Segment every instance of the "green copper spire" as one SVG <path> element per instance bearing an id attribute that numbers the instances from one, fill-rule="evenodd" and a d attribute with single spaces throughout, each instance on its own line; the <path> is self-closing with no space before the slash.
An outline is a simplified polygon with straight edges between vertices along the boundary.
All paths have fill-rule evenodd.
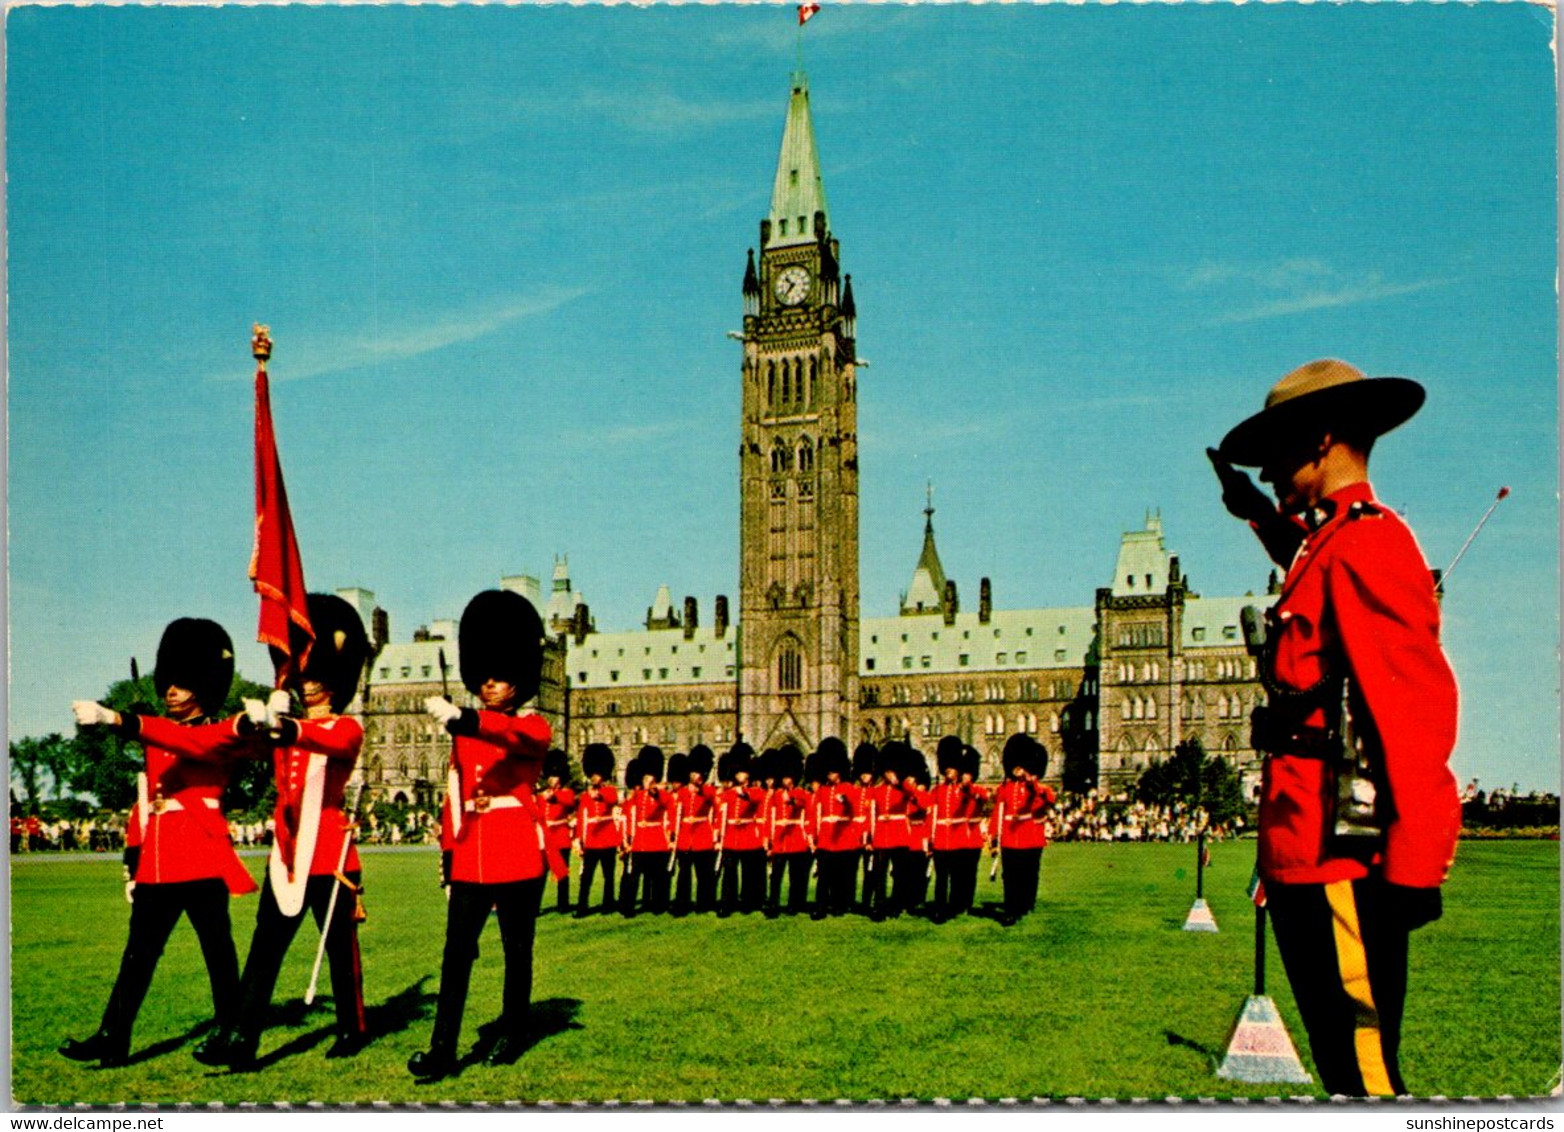
<path id="1" fill-rule="evenodd" d="M 828 215 L 825 191 L 821 175 L 809 108 L 807 80 L 803 70 L 793 73 L 791 93 L 768 220 L 771 226 L 771 238 L 767 246 L 775 247 L 815 242 L 814 215 L 819 212 Z"/>

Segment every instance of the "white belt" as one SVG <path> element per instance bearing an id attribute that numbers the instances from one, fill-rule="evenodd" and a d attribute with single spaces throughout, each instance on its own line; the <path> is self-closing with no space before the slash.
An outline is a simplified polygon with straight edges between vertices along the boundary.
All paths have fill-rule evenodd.
<path id="1" fill-rule="evenodd" d="M 485 796 L 464 800 L 462 807 L 463 811 L 468 813 L 483 812 L 493 809 L 519 808 L 523 806 L 522 800 L 512 795 Z"/>
<path id="2" fill-rule="evenodd" d="M 709 820 L 709 816 L 705 816 L 695 817 L 693 816 L 681 819 L 686 824 L 705 822 Z"/>
<path id="3" fill-rule="evenodd" d="M 152 813 L 159 814 L 169 812 L 179 812 L 186 809 L 185 805 L 176 799 L 154 798 L 151 803 Z M 208 797 L 200 799 L 208 809 L 217 810 L 221 808 L 220 800 Z"/>
<path id="4" fill-rule="evenodd" d="M 562 818 L 560 819 L 547 819 L 546 824 L 550 826 L 570 825 L 571 819 L 567 818 Z"/>

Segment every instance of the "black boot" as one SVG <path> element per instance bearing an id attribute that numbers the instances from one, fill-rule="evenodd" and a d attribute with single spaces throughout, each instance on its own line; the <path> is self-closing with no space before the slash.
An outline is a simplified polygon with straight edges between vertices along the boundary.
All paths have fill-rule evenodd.
<path id="1" fill-rule="evenodd" d="M 454 1073 L 456 1068 L 455 1059 L 451 1054 L 432 1050 L 415 1052 L 407 1061 L 407 1068 L 414 1077 L 428 1081 L 438 1080 Z"/>
<path id="2" fill-rule="evenodd" d="M 211 1032 L 196 1045 L 193 1051 L 193 1058 L 203 1064 L 216 1067 L 230 1064 L 231 1048 L 239 1037 L 235 1032 L 225 1027 L 218 1027 Z"/>
<path id="3" fill-rule="evenodd" d="M 91 1061 L 98 1060 L 114 1046 L 112 1036 L 105 1030 L 101 1029 L 85 1040 L 69 1038 L 57 1049 L 61 1055 L 75 1061 Z"/>
<path id="4" fill-rule="evenodd" d="M 325 1055 L 326 1059 L 339 1059 L 353 1057 L 364 1048 L 368 1040 L 368 1034 L 357 1032 L 339 1032 L 333 1044 L 327 1051 Z"/>
<path id="5" fill-rule="evenodd" d="M 523 1035 L 507 1034 L 501 1037 L 485 1058 L 485 1065 L 492 1067 L 512 1065 L 525 1053 L 529 1043 Z"/>

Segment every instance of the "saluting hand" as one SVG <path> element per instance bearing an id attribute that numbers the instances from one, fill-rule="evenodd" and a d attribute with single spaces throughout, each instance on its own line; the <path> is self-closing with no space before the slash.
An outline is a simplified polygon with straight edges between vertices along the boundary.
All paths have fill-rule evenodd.
<path id="1" fill-rule="evenodd" d="M 1269 497 L 1254 483 L 1246 473 L 1239 471 L 1214 448 L 1207 448 L 1206 452 L 1222 486 L 1222 501 L 1229 513 L 1244 521 L 1260 522 L 1276 514 L 1276 509 Z"/>
<path id="2" fill-rule="evenodd" d="M 461 716 L 461 709 L 444 698 L 439 696 L 431 696 L 425 699 L 425 709 L 428 714 L 444 727 Z"/>

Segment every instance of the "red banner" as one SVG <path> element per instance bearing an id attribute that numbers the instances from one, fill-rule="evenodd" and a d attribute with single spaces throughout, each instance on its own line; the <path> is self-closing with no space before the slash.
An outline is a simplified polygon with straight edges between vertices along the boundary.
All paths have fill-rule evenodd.
<path id="1" fill-rule="evenodd" d="M 255 533 L 249 575 L 261 600 L 257 640 L 271 647 L 276 675 L 275 687 L 282 688 L 304 667 L 315 636 L 309 620 L 303 569 L 282 475 L 270 405 L 268 377 L 263 359 L 257 370 L 255 382 Z"/>
<path id="2" fill-rule="evenodd" d="M 800 27 L 820 11 L 820 4 L 816 3 L 806 3 L 798 5 L 798 20 Z"/>

